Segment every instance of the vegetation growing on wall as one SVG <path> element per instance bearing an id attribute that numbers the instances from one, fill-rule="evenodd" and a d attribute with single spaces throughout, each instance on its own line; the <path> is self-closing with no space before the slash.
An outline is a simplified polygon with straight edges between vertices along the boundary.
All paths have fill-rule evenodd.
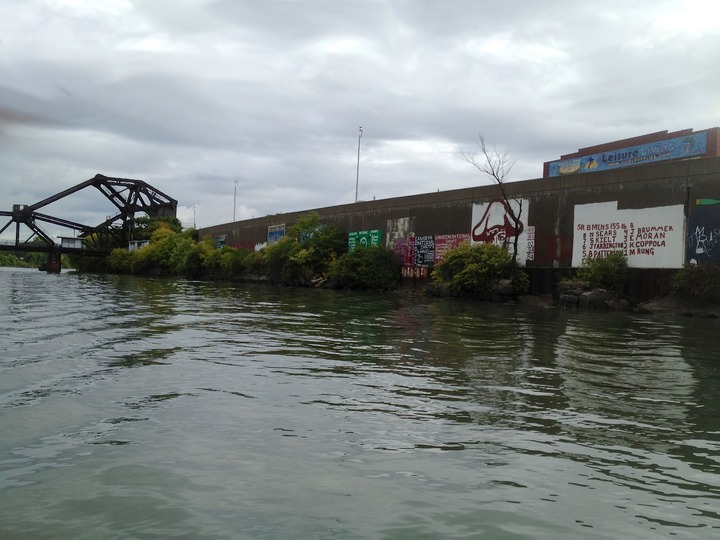
<path id="1" fill-rule="evenodd" d="M 313 212 L 300 217 L 294 225 L 288 228 L 283 238 L 258 252 L 249 254 L 246 263 L 247 271 L 257 274 L 266 274 L 271 283 L 280 285 L 299 286 L 308 286 L 326 277 L 330 266 L 335 259 L 346 251 L 346 234 L 338 227 L 321 223 L 319 214 Z"/>
<path id="2" fill-rule="evenodd" d="M 433 285 L 440 294 L 455 296 L 472 297 L 485 296 L 497 291 L 500 281 L 504 279 L 510 281 L 513 275 L 515 279 L 510 282 L 513 293 L 526 293 L 529 287 L 529 281 L 526 273 L 516 267 L 513 272 L 513 260 L 507 249 L 493 244 L 475 244 L 473 245 L 462 245 L 447 252 L 444 259 L 434 270 L 432 276 Z"/>
<path id="3" fill-rule="evenodd" d="M 523 231 L 522 223 L 523 203 L 521 198 L 510 198 L 505 187 L 507 178 L 516 160 L 510 158 L 507 152 L 490 149 L 487 145 L 483 134 L 478 134 L 480 155 L 462 152 L 465 160 L 491 179 L 499 188 L 507 213 L 511 220 L 515 231 Z M 515 272 L 518 267 L 517 259 L 518 253 L 519 233 L 515 233 L 512 237 L 513 248 L 511 257 L 512 261 L 510 268 L 510 279 L 517 284 Z"/>
<path id="4" fill-rule="evenodd" d="M 389 248 L 378 246 L 370 246 L 368 247 L 358 247 L 351 252 L 343 255 L 332 264 L 330 270 L 329 277 L 335 287 L 369 290 L 393 290 L 401 285 L 401 265 L 394 252 Z"/>
<path id="5" fill-rule="evenodd" d="M 671 284 L 671 290 L 674 294 L 690 298 L 703 304 L 720 303 L 720 267 L 712 263 L 702 263 L 700 264 L 687 266 L 680 270 L 673 276 Z"/>
<path id="6" fill-rule="evenodd" d="M 225 246 L 218 249 L 210 239 L 197 242 L 195 230 L 179 231 L 175 224 L 161 220 L 147 222 L 142 228 L 149 233 L 149 244 L 134 251 L 118 248 L 112 251 L 106 259 L 78 258 L 78 270 L 84 271 L 161 276 L 183 276 L 194 278 L 225 280 L 263 280 L 276 285 L 309 286 L 322 283 L 337 287 L 387 290 L 399 286 L 401 279 L 400 266 L 392 251 L 384 248 L 359 249 L 347 254 L 347 234 L 338 227 L 321 223 L 319 214 L 311 213 L 301 217 L 295 224 L 287 229 L 287 234 L 279 241 L 257 252 Z"/>
<path id="7" fill-rule="evenodd" d="M 621 294 L 627 284 L 628 274 L 628 264 L 627 257 L 623 252 L 617 251 L 602 257 L 587 258 L 583 260 L 582 265 L 578 268 L 576 276 L 580 280 L 587 281 L 593 287 L 605 288 Z"/>

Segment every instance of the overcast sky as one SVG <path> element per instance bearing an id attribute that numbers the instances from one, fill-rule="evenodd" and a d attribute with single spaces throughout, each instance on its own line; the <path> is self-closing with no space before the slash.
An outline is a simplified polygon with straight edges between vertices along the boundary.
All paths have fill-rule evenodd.
<path id="1" fill-rule="evenodd" d="M 96 174 L 144 180 L 179 201 L 178 216 L 185 226 L 207 226 L 232 221 L 234 192 L 237 180 L 236 219 L 343 204 L 355 201 L 359 126 L 364 129 L 360 143 L 359 200 L 369 200 L 489 184 L 461 155 L 476 150 L 479 132 L 493 146 L 517 159 L 509 180 L 540 178 L 543 163 L 586 146 L 662 130 L 720 126 L 720 4 L 715 0 L 684 1 L 482 0 L 2 0 L 0 7 L 0 210 L 11 210 L 13 204 L 31 204 L 88 179 Z M 46 213 L 90 225 L 101 223 L 113 210 L 108 200 L 91 188 L 43 209 Z"/>

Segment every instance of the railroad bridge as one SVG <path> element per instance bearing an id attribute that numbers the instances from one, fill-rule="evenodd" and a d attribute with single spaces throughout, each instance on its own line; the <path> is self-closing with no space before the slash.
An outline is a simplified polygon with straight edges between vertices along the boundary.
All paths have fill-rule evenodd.
<path id="1" fill-rule="evenodd" d="M 12 210 L 0 210 L 0 225 L 5 217 L 10 219 L 0 227 L 0 235 L 15 225 L 15 241 L 0 242 L 0 251 L 29 252 L 43 252 L 48 254 L 47 264 L 40 268 L 52 272 L 59 272 L 61 268 L 61 254 L 66 253 L 76 253 L 88 256 L 106 256 L 115 246 L 127 246 L 136 213 L 144 213 L 151 217 L 176 217 L 177 201 L 142 180 L 109 177 L 99 174 L 92 178 L 31 205 L 14 204 Z M 40 212 L 41 208 L 90 187 L 97 189 L 113 204 L 117 212 L 96 226 L 90 226 Z M 72 237 L 63 238 L 58 245 L 41 226 L 41 222 L 73 230 Z"/>

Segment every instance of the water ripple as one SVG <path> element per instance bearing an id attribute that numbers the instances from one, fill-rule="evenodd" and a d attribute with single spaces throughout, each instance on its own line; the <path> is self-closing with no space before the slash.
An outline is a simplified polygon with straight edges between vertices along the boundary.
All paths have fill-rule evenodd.
<path id="1" fill-rule="evenodd" d="M 14 271 L 2 271 L 0 286 L 0 410 L 0 506 L 4 507 L 0 532 L 18 536 L 85 537 L 87 529 L 117 537 L 343 537 L 347 538 L 422 537 L 644 538 L 660 535 L 703 535 L 720 527 L 720 421 L 718 415 L 720 376 L 714 354 L 720 344 L 720 321 L 664 320 L 625 314 L 586 313 L 381 295 L 274 289 L 242 285 Z"/>

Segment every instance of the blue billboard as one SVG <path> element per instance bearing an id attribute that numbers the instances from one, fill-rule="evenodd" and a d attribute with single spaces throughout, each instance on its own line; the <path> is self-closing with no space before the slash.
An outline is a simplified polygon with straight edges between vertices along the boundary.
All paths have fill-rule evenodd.
<path id="1" fill-rule="evenodd" d="M 285 236 L 285 224 L 281 224 L 275 225 L 268 226 L 267 245 L 271 245 L 278 241 Z"/>
<path id="2" fill-rule="evenodd" d="M 707 132 L 702 132 L 665 140 L 569 159 L 550 162 L 548 175 L 551 177 L 613 169 L 674 159 L 678 159 L 703 155 L 707 152 Z"/>

